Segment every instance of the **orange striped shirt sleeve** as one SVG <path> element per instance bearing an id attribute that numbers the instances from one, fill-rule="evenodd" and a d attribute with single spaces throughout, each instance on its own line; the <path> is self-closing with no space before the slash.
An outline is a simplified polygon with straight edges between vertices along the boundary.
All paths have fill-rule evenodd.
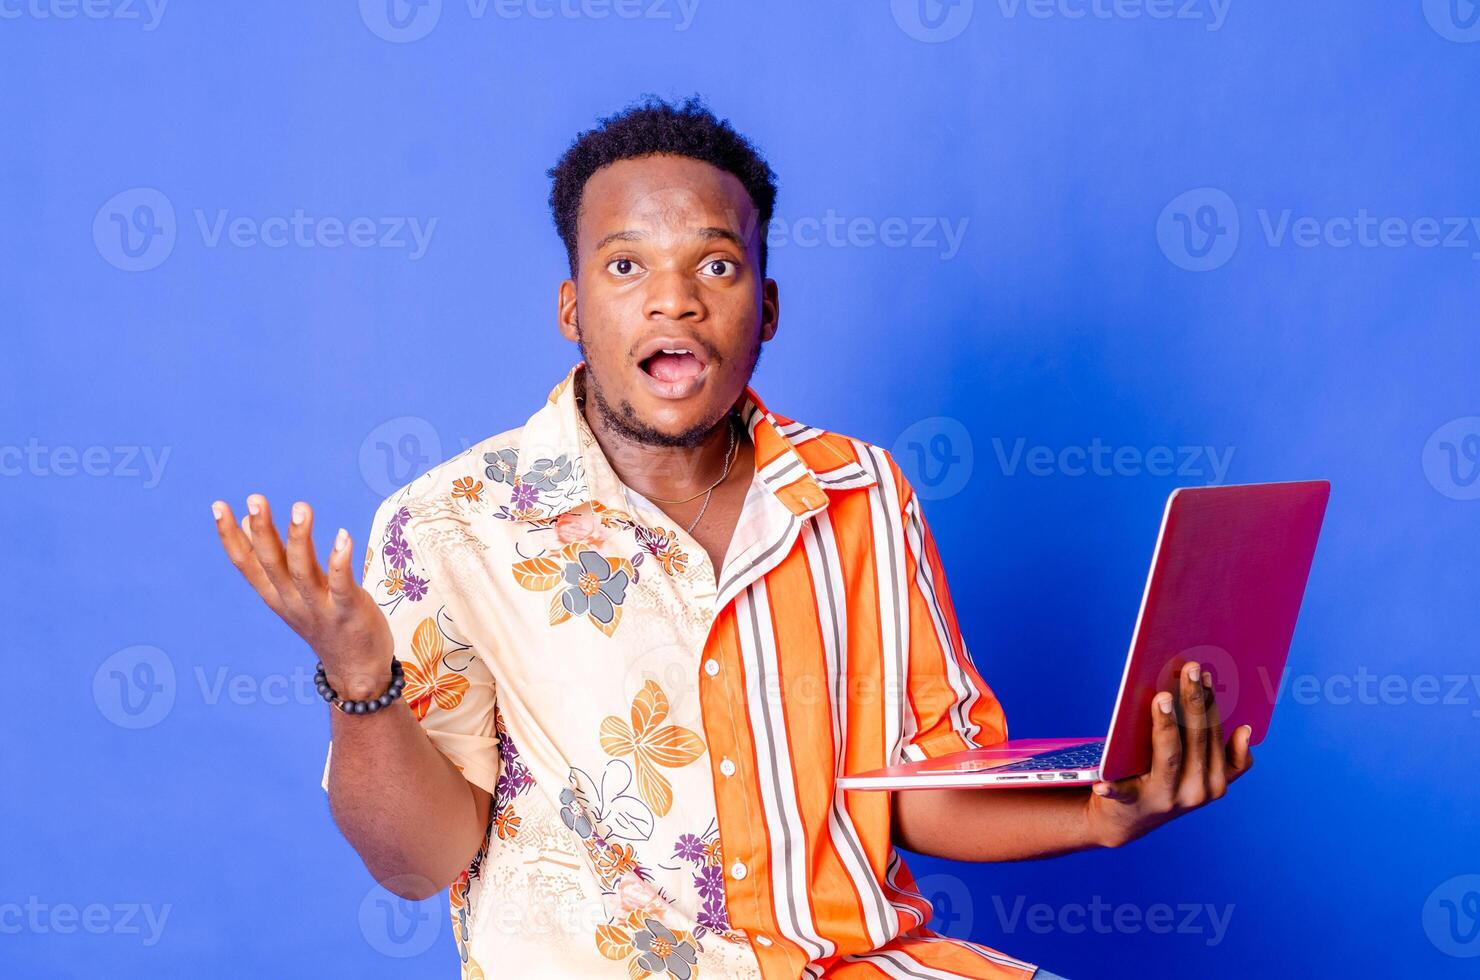
<path id="1" fill-rule="evenodd" d="M 891 469 L 900 489 L 903 528 L 906 547 L 905 572 L 908 601 L 908 664 L 905 695 L 907 699 L 902 754 L 903 761 L 932 759 L 948 753 L 991 745 L 1007 739 L 1006 717 L 999 700 L 976 668 L 959 628 L 941 557 L 918 496 L 891 457 Z"/>

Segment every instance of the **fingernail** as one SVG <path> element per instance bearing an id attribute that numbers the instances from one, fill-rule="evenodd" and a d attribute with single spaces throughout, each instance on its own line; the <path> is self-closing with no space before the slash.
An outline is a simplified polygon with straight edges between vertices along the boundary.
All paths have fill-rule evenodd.
<path id="1" fill-rule="evenodd" d="M 1195 683 L 1199 681 L 1200 677 L 1200 665 L 1194 662 L 1191 666 L 1190 673 L 1189 671 L 1190 680 Z"/>
<path id="2" fill-rule="evenodd" d="M 219 521 L 222 517 L 224 513 L 223 507 L 221 501 L 217 501 L 212 503 L 211 507 L 214 518 Z"/>
<path id="3" fill-rule="evenodd" d="M 1251 736 L 1252 732 L 1251 726 L 1246 724 L 1241 726 L 1240 725 L 1240 729 L 1248 735 Z"/>
<path id="4" fill-rule="evenodd" d="M 1202 683 L 1204 688 L 1211 690 L 1212 688 L 1212 680 L 1210 672 L 1204 671 L 1202 675 Z"/>
<path id="5" fill-rule="evenodd" d="M 343 551 L 346 547 L 348 543 L 348 536 L 347 532 L 344 528 L 340 528 L 337 533 L 335 540 L 335 544 L 334 548 L 336 552 Z"/>
<path id="6" fill-rule="evenodd" d="M 1157 705 L 1163 714 L 1170 714 L 1172 710 L 1172 696 L 1167 693 L 1163 693 L 1157 696 Z"/>
<path id="7" fill-rule="evenodd" d="M 257 496 L 249 496 L 247 503 L 249 513 L 254 516 L 258 514 L 260 510 L 260 505 Z"/>
<path id="8" fill-rule="evenodd" d="M 1092 788 L 1095 795 L 1103 797 L 1108 795 L 1109 791 L 1109 787 L 1104 784 L 1097 784 Z"/>
<path id="9" fill-rule="evenodd" d="M 291 520 L 294 525 L 301 525 L 306 518 L 306 507 L 300 502 L 293 504 L 291 515 Z"/>

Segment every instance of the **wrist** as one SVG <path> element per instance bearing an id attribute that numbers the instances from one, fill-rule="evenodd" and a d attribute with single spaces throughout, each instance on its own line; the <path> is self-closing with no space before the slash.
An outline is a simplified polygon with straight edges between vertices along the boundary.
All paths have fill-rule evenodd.
<path id="1" fill-rule="evenodd" d="M 325 676 L 329 685 L 340 698 L 346 700 L 363 700 L 377 698 L 387 690 L 393 679 L 391 661 L 389 657 L 374 666 L 360 665 L 331 669 L 325 666 Z"/>
<path id="2" fill-rule="evenodd" d="M 1102 807 L 1105 801 L 1091 790 L 1085 797 L 1083 814 L 1086 838 L 1092 847 L 1105 848 L 1116 848 L 1128 842 L 1129 838 L 1115 821 L 1106 820 Z"/>

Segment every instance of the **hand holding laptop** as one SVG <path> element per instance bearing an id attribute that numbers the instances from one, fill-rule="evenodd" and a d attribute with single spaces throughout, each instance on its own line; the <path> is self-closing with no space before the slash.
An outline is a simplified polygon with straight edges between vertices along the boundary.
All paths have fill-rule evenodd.
<path id="1" fill-rule="evenodd" d="M 1329 494 L 1326 480 L 1177 489 L 1168 499 L 1106 737 L 1018 739 L 838 777 L 842 790 L 905 790 L 947 788 L 1095 785 L 1090 813 L 1108 842 L 1128 840 L 1181 812 L 1220 797 L 1229 783 L 1251 766 L 1250 746 L 1261 741 L 1267 732 L 1284 668 Z"/>
<path id="2" fill-rule="evenodd" d="M 1250 742 L 1252 730 L 1248 724 L 1238 726 L 1226 743 L 1211 672 L 1202 665 L 1192 661 L 1181 668 L 1177 695 L 1162 691 L 1153 699 L 1151 711 L 1151 770 L 1140 775 L 1094 785 L 1088 809 L 1092 837 L 1103 846 L 1116 846 L 1134 840 L 1179 815 L 1220 798 L 1232 782 L 1249 770 L 1253 763 Z"/>

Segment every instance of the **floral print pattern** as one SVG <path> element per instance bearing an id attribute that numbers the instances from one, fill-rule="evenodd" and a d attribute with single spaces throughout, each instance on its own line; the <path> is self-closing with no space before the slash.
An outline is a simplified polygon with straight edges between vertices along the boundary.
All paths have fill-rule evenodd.
<path id="1" fill-rule="evenodd" d="M 621 757 L 629 756 L 634 760 L 640 797 L 660 816 L 667 814 L 673 803 L 671 786 L 658 767 L 680 768 L 698 759 L 704 753 L 704 742 L 695 732 L 677 725 L 662 725 L 669 712 L 669 700 L 656 681 L 648 679 L 633 701 L 630 711 L 630 723 L 615 715 L 606 717 L 600 725 L 601 746 L 608 754 Z"/>

